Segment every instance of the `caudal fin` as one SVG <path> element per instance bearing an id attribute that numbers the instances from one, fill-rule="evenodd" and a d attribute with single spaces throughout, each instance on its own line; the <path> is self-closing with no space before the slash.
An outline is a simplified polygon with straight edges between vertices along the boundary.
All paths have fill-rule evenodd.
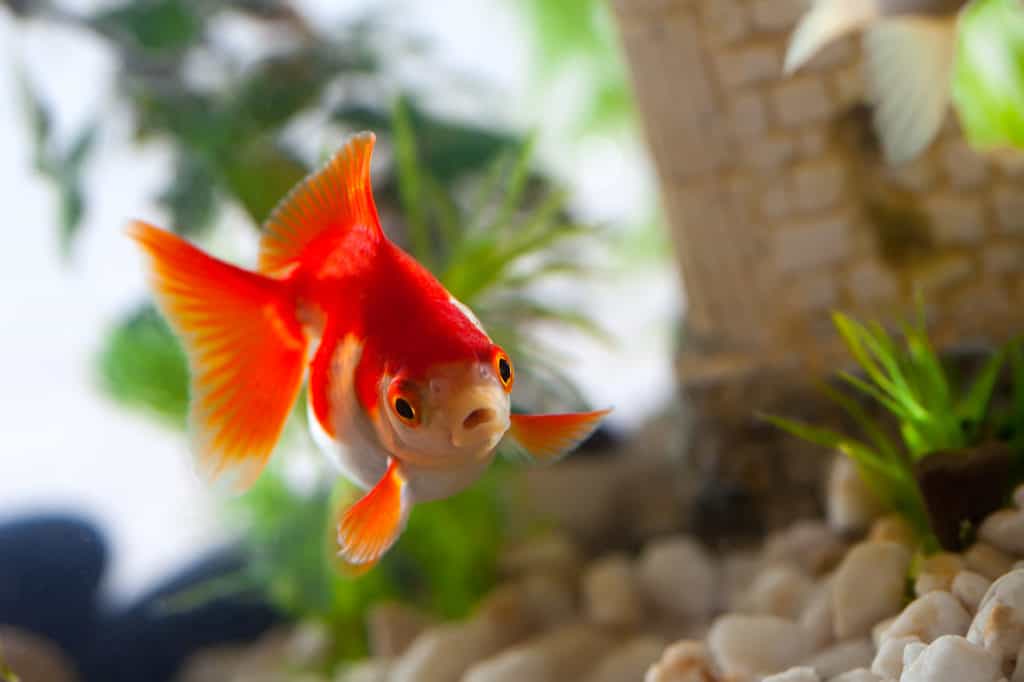
<path id="1" fill-rule="evenodd" d="M 948 110 L 951 96 L 953 63 L 955 54 L 956 18 L 928 18 L 906 17 L 886 20 L 871 28 L 865 36 L 866 65 L 868 86 L 875 112 L 875 123 L 887 160 L 894 164 L 909 161 L 925 149 L 933 140 L 941 128 Z"/>
<path id="2" fill-rule="evenodd" d="M 149 257 L 152 285 L 158 305 L 183 343 L 190 367 L 191 381 L 190 423 L 199 470 L 204 476 L 228 482 L 241 492 L 249 487 L 259 475 L 279 437 L 301 385 L 308 343 L 280 282 L 214 259 L 175 235 L 142 222 L 134 222 L 128 232 Z"/>
<path id="3" fill-rule="evenodd" d="M 815 0 L 815 4 L 798 24 L 791 39 L 784 63 L 784 73 L 790 74 L 797 70 L 813 57 L 824 46 L 848 33 L 865 26 L 879 15 L 878 0 Z"/>

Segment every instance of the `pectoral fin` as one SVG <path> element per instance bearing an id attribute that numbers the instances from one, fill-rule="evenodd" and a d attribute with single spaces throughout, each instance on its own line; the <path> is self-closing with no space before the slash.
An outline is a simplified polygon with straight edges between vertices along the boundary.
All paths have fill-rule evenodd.
<path id="1" fill-rule="evenodd" d="M 527 415 L 513 414 L 510 418 L 511 423 L 506 439 L 516 453 L 534 462 L 545 463 L 555 461 L 570 452 L 592 434 L 602 419 L 612 410 L 606 409 L 591 412 L 541 415 Z"/>
<path id="2" fill-rule="evenodd" d="M 338 556 L 346 563 L 356 567 L 367 567 L 377 562 L 395 542 L 405 528 L 411 506 L 408 496 L 407 482 L 396 459 L 392 458 L 386 472 L 377 485 L 344 513 L 337 528 Z"/>
<path id="3" fill-rule="evenodd" d="M 887 158 L 892 164 L 909 161 L 923 151 L 933 140 L 943 124 L 950 102 L 956 27 L 956 19 L 901 18 L 887 20 L 871 28 L 865 36 L 866 62 L 869 92 L 875 108 L 875 124 Z"/>

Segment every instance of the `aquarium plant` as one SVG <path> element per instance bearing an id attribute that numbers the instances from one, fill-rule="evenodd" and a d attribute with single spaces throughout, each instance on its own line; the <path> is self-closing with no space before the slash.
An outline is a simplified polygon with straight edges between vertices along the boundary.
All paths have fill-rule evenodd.
<path id="1" fill-rule="evenodd" d="M 1010 471 L 1009 440 L 1022 438 L 1011 426 L 1024 414 L 1024 388 L 1018 383 L 1015 413 L 999 414 L 991 408 L 992 399 L 1007 353 L 1014 359 L 1018 379 L 1024 379 L 1024 368 L 1018 344 L 991 354 L 966 389 L 960 390 L 929 341 L 922 318 L 918 323 L 903 325 L 901 341 L 875 322 L 864 324 L 837 312 L 832 320 L 861 373 L 840 372 L 837 380 L 894 417 L 897 435 L 888 426 L 869 416 L 861 400 L 828 383 L 821 386 L 825 395 L 840 406 L 861 429 L 863 438 L 773 415 L 763 417 L 793 435 L 837 451 L 852 459 L 866 484 L 886 507 L 901 514 L 915 528 L 925 549 L 960 546 L 968 527 L 1004 502 Z M 988 488 L 981 493 L 961 487 L 958 502 L 942 492 L 950 476 L 965 486 L 969 480 Z M 962 507 L 963 498 L 972 503 Z"/>

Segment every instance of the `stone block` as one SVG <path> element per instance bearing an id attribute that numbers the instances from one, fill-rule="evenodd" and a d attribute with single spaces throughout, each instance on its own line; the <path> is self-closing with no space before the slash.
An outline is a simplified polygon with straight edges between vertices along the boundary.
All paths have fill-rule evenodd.
<path id="1" fill-rule="evenodd" d="M 1000 229 L 1005 232 L 1019 232 L 1024 230 L 1024 187 L 1013 185 L 1002 185 L 996 189 L 992 196 L 992 201 L 994 205 L 996 216 Z"/>
<path id="2" fill-rule="evenodd" d="M 743 146 L 742 151 L 746 163 L 755 168 L 765 170 L 774 170 L 794 160 L 796 153 L 796 145 L 791 137 L 784 135 L 775 135 L 768 137 L 764 137 Z"/>
<path id="3" fill-rule="evenodd" d="M 773 182 L 768 188 L 763 191 L 759 199 L 759 213 L 763 218 L 774 219 L 786 217 L 792 214 L 793 199 L 786 182 L 780 178 L 778 182 Z"/>
<path id="4" fill-rule="evenodd" d="M 701 21 L 702 35 L 709 45 L 716 46 L 723 46 L 735 43 L 747 36 L 750 32 L 751 27 L 749 19 L 741 3 L 736 0 L 716 0 L 703 3 L 701 13 Z"/>
<path id="5" fill-rule="evenodd" d="M 835 275 L 830 269 L 801 276 L 795 284 L 789 287 L 783 299 L 788 310 L 802 315 L 811 312 L 828 310 L 834 307 L 838 300 L 838 289 Z"/>
<path id="6" fill-rule="evenodd" d="M 766 111 L 762 96 L 759 92 L 751 90 L 740 93 L 731 99 L 728 111 L 729 127 L 732 134 L 738 139 L 747 139 L 758 136 L 764 132 L 766 125 Z"/>
<path id="7" fill-rule="evenodd" d="M 986 244 L 982 253 L 983 268 L 986 273 L 992 275 L 999 275 L 1017 272 L 1024 270 L 1024 248 L 1019 244 L 999 242 Z"/>
<path id="8" fill-rule="evenodd" d="M 849 254 L 850 244 L 851 221 L 845 216 L 799 223 L 779 230 L 773 235 L 774 258 L 777 269 L 783 272 L 802 271 L 833 264 L 842 260 Z"/>
<path id="9" fill-rule="evenodd" d="M 850 270 L 847 276 L 847 291 L 852 299 L 861 303 L 867 303 L 875 301 L 894 298 L 899 293 L 899 280 L 892 270 L 873 260 L 865 260 L 854 265 Z"/>
<path id="10" fill-rule="evenodd" d="M 983 239 L 985 231 L 983 210 L 980 200 L 966 195 L 933 195 L 925 200 L 924 207 L 931 221 L 936 239 L 939 244 L 973 244 Z"/>
<path id="11" fill-rule="evenodd" d="M 782 57 L 779 49 L 772 46 L 760 44 L 741 48 L 717 55 L 715 61 L 717 72 L 722 83 L 728 90 L 747 85 L 777 78 L 781 75 L 782 63 Z"/>
<path id="12" fill-rule="evenodd" d="M 863 69 L 860 63 L 855 64 L 838 69 L 831 77 L 833 89 L 838 99 L 836 105 L 841 108 L 849 107 L 864 101 L 866 89 Z"/>
<path id="13" fill-rule="evenodd" d="M 970 279 L 975 273 L 975 269 L 969 258 L 962 254 L 953 254 L 933 261 L 921 267 L 914 274 L 912 280 L 914 287 L 919 290 L 926 298 L 939 293 L 944 292 L 961 284 Z"/>
<path id="14" fill-rule="evenodd" d="M 989 177 L 988 166 L 985 160 L 977 153 L 962 139 L 946 141 L 941 150 L 941 157 L 946 173 L 954 187 L 960 189 L 969 189 L 983 185 Z"/>
<path id="15" fill-rule="evenodd" d="M 938 170 L 936 166 L 928 156 L 922 155 L 912 161 L 895 166 L 885 166 L 883 170 L 885 176 L 889 182 L 898 187 L 917 193 L 923 193 L 932 189 L 936 184 L 938 177 Z"/>
<path id="16" fill-rule="evenodd" d="M 772 100 L 775 113 L 779 122 L 786 126 L 798 126 L 827 119 L 834 111 L 833 103 L 821 78 L 816 76 L 805 76 L 785 81 L 777 85 L 772 93 Z"/>
<path id="17" fill-rule="evenodd" d="M 795 169 L 793 175 L 795 190 L 795 203 L 797 208 L 802 211 L 816 211 L 834 206 L 841 200 L 846 177 L 845 168 L 841 162 L 834 160 L 822 161 L 802 164 Z"/>
<path id="18" fill-rule="evenodd" d="M 799 156 L 803 159 L 813 159 L 822 156 L 825 152 L 828 146 L 829 135 L 825 126 L 809 127 L 800 133 L 797 142 Z"/>
<path id="19" fill-rule="evenodd" d="M 754 0 L 750 7 L 751 17 L 755 28 L 762 31 L 788 31 L 794 28 L 798 20 L 807 10 L 807 4 L 805 0 Z"/>

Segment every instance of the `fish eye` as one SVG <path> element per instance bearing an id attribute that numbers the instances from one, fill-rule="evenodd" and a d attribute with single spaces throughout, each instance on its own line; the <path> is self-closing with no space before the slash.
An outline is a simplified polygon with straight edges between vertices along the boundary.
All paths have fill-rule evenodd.
<path id="1" fill-rule="evenodd" d="M 412 425 L 416 424 L 418 420 L 418 415 L 416 410 L 413 406 L 411 402 L 404 397 L 399 396 L 394 399 L 392 404 L 395 412 L 403 421 Z"/>
<path id="2" fill-rule="evenodd" d="M 494 364 L 495 370 L 503 386 L 508 390 L 510 390 L 514 381 L 514 371 L 510 361 L 507 356 L 503 352 L 499 352 L 495 357 Z"/>

